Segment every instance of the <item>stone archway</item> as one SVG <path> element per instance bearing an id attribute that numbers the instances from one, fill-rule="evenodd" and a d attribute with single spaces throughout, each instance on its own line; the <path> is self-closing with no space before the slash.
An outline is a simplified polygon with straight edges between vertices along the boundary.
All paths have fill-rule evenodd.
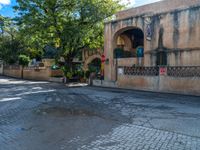
<path id="1" fill-rule="evenodd" d="M 93 60 L 97 59 L 97 58 L 101 60 L 101 55 L 99 54 L 95 54 L 89 57 L 84 61 L 83 70 L 86 70 L 84 71 L 88 70 L 88 66 Z"/>
<path id="2" fill-rule="evenodd" d="M 115 33 L 112 40 L 113 40 L 113 50 L 117 48 L 122 48 L 124 51 L 133 53 L 134 54 L 131 56 L 129 57 L 137 57 L 133 55 L 135 55 L 136 55 L 136 49 L 139 45 L 140 46 L 144 47 L 144 34 L 143 30 L 137 27 L 128 27 L 126 28 L 121 29 Z M 120 39 L 122 39 L 120 40 L 124 42 L 120 42 L 119 38 Z"/>
<path id="3" fill-rule="evenodd" d="M 126 65 L 143 65 L 144 61 L 144 44 L 145 40 L 144 36 L 145 36 L 143 31 L 141 28 L 132 26 L 133 27 L 129 27 L 123 28 L 115 32 L 112 37 L 112 51 L 110 56 L 110 60 L 114 60 L 112 61 L 112 65 L 108 66 L 107 66 L 106 70 L 109 67 L 112 81 L 117 81 L 118 76 L 117 73 L 118 64 L 118 59 L 115 58 L 121 58 L 126 59 L 124 58 L 129 58 L 129 61 L 126 62 Z M 119 36 L 123 42 L 118 42 Z M 135 62 L 136 63 L 131 63 L 134 62 Z"/>

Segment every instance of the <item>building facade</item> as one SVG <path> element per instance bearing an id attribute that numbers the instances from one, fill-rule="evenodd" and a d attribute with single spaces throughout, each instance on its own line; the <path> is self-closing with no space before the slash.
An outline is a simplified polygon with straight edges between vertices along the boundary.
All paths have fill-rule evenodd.
<path id="1" fill-rule="evenodd" d="M 200 89 L 200 44 L 200 0 L 165 0 L 163 1 L 143 6 L 122 11 L 116 14 L 116 19 L 110 22 L 105 23 L 105 41 L 104 52 L 106 57 L 105 68 L 105 80 L 108 81 L 116 82 L 117 86 L 122 87 L 127 87 L 139 89 L 171 91 L 177 90 L 183 92 L 189 91 L 189 93 L 199 93 Z M 169 83 L 165 83 L 162 79 L 164 76 Z"/>

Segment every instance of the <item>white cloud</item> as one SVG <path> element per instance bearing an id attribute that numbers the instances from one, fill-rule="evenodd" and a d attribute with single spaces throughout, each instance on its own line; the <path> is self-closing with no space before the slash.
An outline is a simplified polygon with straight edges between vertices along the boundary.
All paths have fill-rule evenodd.
<path id="1" fill-rule="evenodd" d="M 11 2 L 10 0 L 0 0 L 0 11 L 2 9 L 4 5 L 8 5 L 12 3 Z"/>
<path id="2" fill-rule="evenodd" d="M 121 4 L 124 4 L 129 7 L 134 7 L 141 6 L 147 4 L 156 2 L 161 1 L 163 0 L 121 0 Z"/>
<path id="3" fill-rule="evenodd" d="M 128 6 L 131 6 L 135 5 L 135 0 L 121 0 L 121 4 L 124 4 Z"/>
<path id="4" fill-rule="evenodd" d="M 0 4 L 3 5 L 8 5 L 12 2 L 9 0 L 0 0 Z"/>
<path id="5" fill-rule="evenodd" d="M 147 4 L 158 2 L 163 0 L 135 0 L 135 5 L 133 6 L 141 6 Z"/>

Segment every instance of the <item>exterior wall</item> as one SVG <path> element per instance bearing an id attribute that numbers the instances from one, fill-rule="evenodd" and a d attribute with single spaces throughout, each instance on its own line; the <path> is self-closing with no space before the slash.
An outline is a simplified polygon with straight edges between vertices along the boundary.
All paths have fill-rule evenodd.
<path id="1" fill-rule="evenodd" d="M 200 0 L 167 0 L 155 3 L 136 8 L 131 9 L 120 12 L 116 14 L 117 19 L 113 21 L 105 23 L 105 43 L 104 47 L 106 59 L 109 59 L 109 63 L 105 65 L 105 80 L 112 81 L 116 81 L 116 62 L 113 58 L 113 50 L 116 45 L 116 40 L 117 36 L 126 31 L 130 29 L 139 28 L 144 32 L 144 54 L 145 52 L 144 61 L 144 66 L 156 66 L 157 56 L 156 56 L 158 51 L 165 51 L 167 54 L 167 65 L 172 66 L 196 66 L 200 65 L 200 4 Z M 147 27 L 146 19 L 150 20 L 151 29 L 153 34 L 150 41 L 145 39 L 147 39 L 147 35 L 146 31 Z"/>
<path id="2" fill-rule="evenodd" d="M 111 23 L 107 24 L 105 24 L 104 35 L 105 35 L 104 38 L 104 54 L 109 61 L 108 62 L 105 66 L 104 73 L 105 77 L 103 78 L 106 80 L 114 80 L 113 77 L 114 76 L 113 71 L 114 71 L 113 69 L 114 65 L 113 56 L 112 39 L 113 41 L 112 36 L 112 30 Z"/>
<path id="3" fill-rule="evenodd" d="M 159 88 L 159 80 L 158 78 L 160 77 L 153 77 L 155 76 L 150 77 L 142 76 L 128 76 L 120 75 L 119 74 L 117 83 L 119 87 L 134 89 L 148 90 L 152 90 L 157 91 Z"/>
<path id="4" fill-rule="evenodd" d="M 151 91 L 167 92 L 178 93 L 189 94 L 200 95 L 200 79 L 199 77 L 195 77 L 191 78 L 190 77 L 186 78 L 175 77 L 161 76 L 156 77 L 154 76 L 150 77 L 142 76 L 131 76 L 119 75 L 118 77 L 118 81 L 117 83 L 118 87 L 122 88 L 135 89 Z"/>
<path id="5" fill-rule="evenodd" d="M 19 68 L 14 68 L 10 66 L 9 67 L 7 66 L 5 67 L 4 68 L 3 73 L 4 75 L 16 78 L 21 78 L 21 68 L 17 67 Z"/>
<path id="6" fill-rule="evenodd" d="M 159 84 L 159 90 L 161 91 L 172 92 L 188 94 L 193 94 L 200 95 L 200 77 L 189 77 L 185 78 L 175 77 L 162 76 L 164 77 L 160 77 Z"/>
<path id="7" fill-rule="evenodd" d="M 0 61 L 0 75 L 4 74 L 3 73 L 3 62 Z"/>
<path id="8" fill-rule="evenodd" d="M 109 64 L 106 64 L 105 67 L 105 80 L 110 80 L 114 81 L 116 78 L 115 72 L 116 64 L 113 57 L 113 49 L 116 48 L 116 43 L 118 35 L 119 35 L 124 31 L 128 29 L 140 28 L 140 29 L 144 30 L 144 23 L 142 17 L 140 17 L 136 19 L 132 19 L 118 22 L 112 22 L 105 24 L 105 37 L 104 48 L 104 52 L 107 60 L 108 58 L 109 60 Z M 146 43 L 144 43 L 144 49 L 146 49 Z"/>
<path id="9" fill-rule="evenodd" d="M 52 70 L 49 68 L 40 69 L 28 68 L 24 68 L 23 73 L 23 78 L 25 79 L 38 80 L 42 80 L 49 81 L 50 77 L 55 76 L 62 76 L 63 74 L 61 70 Z M 21 78 L 21 74 L 22 72 L 21 68 L 17 67 L 8 66 L 10 67 L 5 67 L 4 70 L 4 75 L 17 78 Z"/>
<path id="10" fill-rule="evenodd" d="M 62 77 L 63 75 L 63 71 L 61 70 L 50 70 L 50 77 Z"/>
<path id="11" fill-rule="evenodd" d="M 45 65 L 43 66 L 50 67 L 55 64 L 55 59 L 42 59 L 42 63 Z"/>
<path id="12" fill-rule="evenodd" d="M 131 17 L 134 15 L 136 16 L 136 15 L 147 14 L 147 13 L 150 14 L 154 13 L 155 14 L 159 13 L 168 12 L 179 9 L 184 9 L 188 7 L 189 6 L 194 6 L 199 4 L 200 2 L 200 0 L 166 0 L 159 2 L 142 6 L 135 8 L 133 8 L 119 12 L 116 15 L 117 20 L 118 20 Z"/>
<path id="13" fill-rule="evenodd" d="M 35 69 L 37 70 L 33 69 L 24 69 L 23 73 L 24 79 L 39 80 L 43 80 L 48 81 L 50 76 L 50 70 L 48 69 Z"/>
<path id="14" fill-rule="evenodd" d="M 137 58 L 120 58 L 122 59 L 118 59 L 118 66 L 134 66 L 132 65 L 137 64 Z M 116 60 L 115 59 L 115 61 L 116 61 Z"/>

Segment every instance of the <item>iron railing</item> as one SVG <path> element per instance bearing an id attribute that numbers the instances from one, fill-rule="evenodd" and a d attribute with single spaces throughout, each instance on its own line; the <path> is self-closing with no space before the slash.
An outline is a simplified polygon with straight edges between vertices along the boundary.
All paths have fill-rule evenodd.
<path id="1" fill-rule="evenodd" d="M 159 74 L 159 67 L 142 67 L 144 66 L 140 67 L 138 67 L 132 66 L 134 67 L 130 67 L 124 66 L 126 67 L 122 67 L 120 68 L 124 68 L 124 75 L 128 75 L 139 76 L 158 76 Z"/>
<path id="2" fill-rule="evenodd" d="M 167 67 L 167 74 L 168 76 L 177 77 L 200 77 L 200 66 L 173 66 L 175 67 L 169 66 L 171 67 Z"/>

